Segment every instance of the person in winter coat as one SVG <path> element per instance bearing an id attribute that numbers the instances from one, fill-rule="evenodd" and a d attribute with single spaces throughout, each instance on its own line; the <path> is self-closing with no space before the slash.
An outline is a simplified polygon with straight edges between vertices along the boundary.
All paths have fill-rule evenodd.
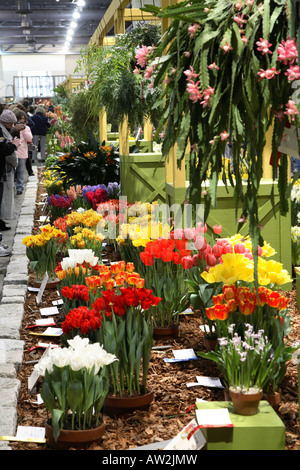
<path id="1" fill-rule="evenodd" d="M 30 118 L 34 121 L 35 125 L 33 132 L 33 143 L 37 148 L 40 144 L 41 160 L 44 163 L 46 152 L 46 137 L 50 124 L 45 114 L 45 110 L 40 105 L 36 109 L 35 114 Z M 37 161 L 37 151 L 32 151 L 32 161 Z"/>
<path id="2" fill-rule="evenodd" d="M 14 203 L 14 172 L 18 162 L 16 151 L 20 144 L 19 139 L 21 130 L 22 130 L 26 127 L 22 124 L 18 124 L 15 114 L 10 110 L 4 110 L 0 116 L 0 193 L 1 215 L 5 220 L 9 220 L 15 218 Z M 9 230 L 4 221 L 0 219 L 0 230 Z M 1 253 L 1 248 L 0 251 L 0 256 L 7 256 Z"/>
<path id="3" fill-rule="evenodd" d="M 32 133 L 28 125 L 27 119 L 26 112 L 20 110 L 15 112 L 16 117 L 18 123 L 23 123 L 26 127 L 20 131 L 20 138 L 19 140 L 20 144 L 16 151 L 18 159 L 18 165 L 16 169 L 16 185 L 17 195 L 21 195 L 24 189 L 24 186 L 27 169 L 26 168 L 26 161 L 28 158 L 28 144 L 32 143 L 33 137 Z"/>

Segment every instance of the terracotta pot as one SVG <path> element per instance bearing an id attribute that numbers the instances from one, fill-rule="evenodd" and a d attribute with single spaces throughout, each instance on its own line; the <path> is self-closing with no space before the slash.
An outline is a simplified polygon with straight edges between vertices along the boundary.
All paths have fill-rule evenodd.
<path id="1" fill-rule="evenodd" d="M 60 280 L 57 278 L 58 279 L 51 280 L 47 282 L 45 288 L 48 289 L 56 289 L 58 284 L 59 284 Z M 33 287 L 40 287 L 42 283 L 42 281 L 32 280 Z"/>
<path id="2" fill-rule="evenodd" d="M 217 339 L 213 339 L 205 336 L 204 339 L 204 344 L 205 348 L 209 351 L 214 351 L 218 342 L 218 340 Z"/>
<path id="3" fill-rule="evenodd" d="M 277 409 L 281 401 L 281 392 L 280 391 L 273 393 L 268 393 L 270 394 L 265 393 L 263 394 L 263 398 L 268 401 L 271 406 L 275 409 Z"/>
<path id="4" fill-rule="evenodd" d="M 50 448 L 58 450 L 66 450 L 72 448 L 83 449 L 88 447 L 93 443 L 99 442 L 104 434 L 106 429 L 105 427 L 105 423 L 103 423 L 99 426 L 94 428 L 82 430 L 70 430 L 62 429 L 59 436 L 56 442 L 53 436 L 53 429 L 49 421 L 47 421 L 45 427 L 45 435 L 47 443 Z"/>
<path id="5" fill-rule="evenodd" d="M 154 326 L 153 329 L 153 338 L 156 339 L 174 338 L 178 337 L 179 333 L 179 324 L 176 325 L 168 327 L 160 327 Z"/>
<path id="6" fill-rule="evenodd" d="M 262 391 L 255 392 L 251 393 L 241 393 L 232 389 L 230 386 L 229 392 L 234 408 L 234 410 L 237 414 L 245 416 L 251 416 L 257 414 L 258 410 L 259 403 L 262 397 Z"/>
<path id="7" fill-rule="evenodd" d="M 144 410 L 148 408 L 153 399 L 154 395 L 153 391 L 149 391 L 142 395 L 134 396 L 130 397 L 114 396 L 108 395 L 105 401 L 103 410 L 105 414 L 112 416 L 117 415 L 123 415 L 129 413 L 131 413 L 136 410 Z"/>

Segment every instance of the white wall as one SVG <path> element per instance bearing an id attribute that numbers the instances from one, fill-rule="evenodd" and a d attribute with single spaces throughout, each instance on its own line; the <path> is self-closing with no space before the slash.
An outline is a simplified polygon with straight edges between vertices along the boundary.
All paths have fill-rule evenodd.
<path id="1" fill-rule="evenodd" d="M 41 73 L 44 75 L 66 75 L 73 74 L 76 67 L 76 63 L 80 56 L 79 55 L 45 54 L 36 53 L 36 54 L 9 54 L 0 56 L 0 96 L 12 95 L 13 77 L 18 75 L 21 72 L 25 72 L 28 76 L 28 72 L 32 72 L 32 75 L 40 75 Z"/>

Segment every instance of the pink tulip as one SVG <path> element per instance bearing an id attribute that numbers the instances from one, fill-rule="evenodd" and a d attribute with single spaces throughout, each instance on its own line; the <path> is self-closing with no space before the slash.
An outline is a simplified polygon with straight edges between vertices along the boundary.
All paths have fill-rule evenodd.
<path id="1" fill-rule="evenodd" d="M 238 243 L 234 245 L 234 251 L 235 253 L 239 253 L 242 254 L 246 252 L 246 250 L 244 244 L 240 243 Z"/>

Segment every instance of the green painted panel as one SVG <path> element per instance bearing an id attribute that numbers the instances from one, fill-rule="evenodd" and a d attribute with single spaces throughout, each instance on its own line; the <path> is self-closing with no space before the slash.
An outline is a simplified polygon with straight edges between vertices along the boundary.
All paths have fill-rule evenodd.
<path id="1" fill-rule="evenodd" d="M 270 197 L 272 188 L 272 183 L 270 179 L 266 179 L 261 182 L 259 193 L 258 202 L 260 222 L 263 226 L 262 235 L 265 240 L 275 249 L 276 253 L 273 258 L 282 263 L 285 269 L 292 275 L 291 227 L 291 214 L 289 213 L 285 216 L 280 216 L 279 205 L 279 197 L 277 183 L 274 187 L 274 194 L 275 208 L 273 213 Z M 217 203 L 215 208 L 211 208 L 207 223 L 209 229 L 208 232 L 213 234 L 212 227 L 215 225 L 223 225 L 222 237 L 229 237 L 233 235 L 237 232 L 238 223 L 236 219 L 235 208 L 235 202 L 233 198 L 233 188 L 229 187 L 225 188 L 224 184 L 219 182 Z M 173 188 L 170 184 L 166 185 L 167 200 L 169 205 L 177 203 L 183 204 L 186 188 Z M 240 232 L 243 235 L 248 235 L 249 225 L 245 223 Z M 292 286 L 289 284 L 282 286 L 283 289 L 290 290 Z M 241 212 L 237 212 L 237 219 L 241 216 Z"/>

